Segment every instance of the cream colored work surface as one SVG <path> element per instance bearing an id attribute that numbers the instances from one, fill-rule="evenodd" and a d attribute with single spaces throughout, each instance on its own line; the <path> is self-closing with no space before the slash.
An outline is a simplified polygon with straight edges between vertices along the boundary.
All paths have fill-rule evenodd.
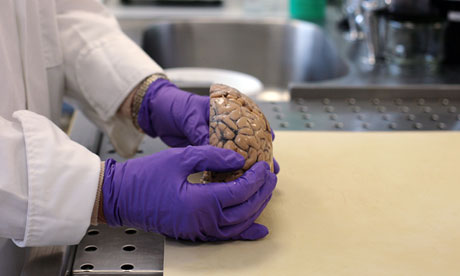
<path id="1" fill-rule="evenodd" d="M 165 276 L 186 275 L 370 275 L 460 275 L 460 134 L 452 132 L 372 133 L 347 133 L 277 132 L 274 148 L 276 157 L 281 166 L 277 188 L 271 201 L 258 221 L 268 226 L 270 233 L 265 239 L 254 242 L 203 243 L 199 244 L 185 243 L 167 240 L 165 250 Z"/>

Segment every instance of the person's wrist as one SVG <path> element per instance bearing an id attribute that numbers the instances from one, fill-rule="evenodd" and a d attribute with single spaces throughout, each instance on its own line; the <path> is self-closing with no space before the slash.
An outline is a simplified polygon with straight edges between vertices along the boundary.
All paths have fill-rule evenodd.
<path id="1" fill-rule="evenodd" d="M 127 181 L 124 179 L 126 171 L 125 172 L 126 164 L 131 161 L 122 162 L 118 162 L 111 158 L 109 158 L 105 161 L 105 165 L 103 179 L 101 183 L 101 191 L 100 202 L 98 211 L 99 217 L 99 221 L 107 224 L 110 226 L 123 226 L 123 220 L 122 218 L 123 214 L 118 212 L 118 205 L 119 201 L 123 200 L 124 195 L 120 194 L 120 189 L 122 189 L 122 182 Z"/>
<path id="2" fill-rule="evenodd" d="M 134 91 L 131 103 L 131 118 L 134 126 L 141 132 L 143 132 L 143 131 L 138 122 L 138 117 L 141 106 L 145 95 L 150 85 L 154 82 L 159 79 L 164 79 L 168 80 L 167 76 L 165 74 L 161 73 L 155 73 L 144 80 Z"/>
<path id="3" fill-rule="evenodd" d="M 104 178 L 105 162 L 101 162 L 101 165 L 99 177 L 95 200 L 92 212 L 91 221 L 91 225 L 97 225 L 100 223 L 106 223 L 105 218 L 102 207 L 103 203 L 102 187 Z"/>
<path id="4" fill-rule="evenodd" d="M 124 100 L 117 112 L 117 114 L 121 115 L 123 117 L 127 118 L 131 118 L 131 110 L 132 100 L 135 93 L 137 89 L 140 84 L 135 87 Z"/>

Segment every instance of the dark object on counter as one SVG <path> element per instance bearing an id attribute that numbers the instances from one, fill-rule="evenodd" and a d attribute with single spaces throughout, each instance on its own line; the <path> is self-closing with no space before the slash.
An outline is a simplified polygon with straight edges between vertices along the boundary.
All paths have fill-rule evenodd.
<path id="1" fill-rule="evenodd" d="M 445 63 L 448 64 L 460 64 L 460 21 L 450 21 L 446 29 L 445 38 L 446 36 L 445 49 Z"/>
<path id="2" fill-rule="evenodd" d="M 164 6 L 221 6 L 222 4 L 222 0 L 122 0 L 122 3 L 126 5 L 143 5 Z"/>
<path id="3" fill-rule="evenodd" d="M 431 13 L 431 9 L 432 1 L 430 0 L 394 0 L 389 2 L 388 7 L 389 11 L 392 13 L 400 13 L 421 14 L 429 14 Z"/>
<path id="4" fill-rule="evenodd" d="M 203 182 L 227 182 L 235 180 L 239 177 L 255 163 L 259 161 L 266 161 L 270 166 L 271 171 L 274 172 L 271 128 L 265 116 L 256 104 L 249 98 L 235 89 L 225 85 L 219 84 L 213 84 L 210 90 L 210 112 L 209 141 L 210 145 L 233 150 L 245 157 L 246 161 L 244 167 L 237 171 L 225 173 L 209 172 L 205 172 L 203 178 Z"/>
<path id="5" fill-rule="evenodd" d="M 442 0 L 442 6 L 443 10 L 448 14 L 448 23 L 445 34 L 445 64 L 452 64 L 456 65 L 460 64 L 460 9 L 460 1 L 456 0 Z"/>
<path id="6" fill-rule="evenodd" d="M 442 8 L 442 1 L 432 0 L 393 0 L 387 5 L 388 15 L 391 20 L 403 21 L 420 22 L 430 22 L 444 20 L 446 17 L 445 11 Z"/>
<path id="7" fill-rule="evenodd" d="M 337 28 L 341 31 L 346 32 L 350 30 L 350 25 L 347 17 L 344 17 L 339 20 L 338 20 L 336 24 L 337 24 Z"/>
<path id="8" fill-rule="evenodd" d="M 375 0 L 362 1 L 361 7 L 364 15 L 364 32 L 369 55 L 368 60 L 368 64 L 374 64 L 379 60 L 383 60 L 392 65 L 401 66 L 407 68 L 423 68 L 429 71 L 437 70 L 444 56 L 444 34 L 447 18 L 446 11 L 442 9 L 442 6 L 439 1 L 429 0 L 392 0 L 391 2 Z"/>

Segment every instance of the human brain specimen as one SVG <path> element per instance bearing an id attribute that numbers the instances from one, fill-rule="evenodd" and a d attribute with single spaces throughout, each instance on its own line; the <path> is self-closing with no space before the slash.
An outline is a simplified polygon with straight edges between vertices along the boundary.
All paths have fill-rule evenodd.
<path id="1" fill-rule="evenodd" d="M 231 87 L 220 84 L 213 84 L 210 89 L 210 102 L 209 143 L 214 146 L 233 150 L 242 155 L 246 160 L 243 168 L 237 171 L 221 173 L 217 172 L 205 172 L 203 178 L 203 182 L 228 182 L 234 180 L 239 177 L 255 163 L 259 161 L 266 161 L 270 166 L 273 173 L 273 157 L 271 128 L 265 116 L 259 108 L 250 98 Z"/>

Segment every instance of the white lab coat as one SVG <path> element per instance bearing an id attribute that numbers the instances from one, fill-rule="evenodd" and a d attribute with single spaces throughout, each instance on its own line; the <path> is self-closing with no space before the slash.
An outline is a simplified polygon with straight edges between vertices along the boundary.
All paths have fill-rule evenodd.
<path id="1" fill-rule="evenodd" d="M 117 150 L 123 155 L 133 154 L 142 137 L 133 127 L 129 121 L 116 115 L 116 111 L 130 91 L 147 76 L 156 72 L 161 72 L 161 68 L 121 32 L 115 19 L 95 0 L 0 0 L 0 237 L 11 238 L 18 247 L 79 243 L 89 225 L 100 171 L 100 158 L 68 138 L 52 121 L 58 122 L 63 94 L 76 99 L 87 116 L 107 132 Z M 7 251 L 13 248 L 5 239 L 0 239 L 0 271 L 5 272 L 2 266 L 10 255 Z M 9 262 L 8 267 L 15 267 Z"/>

